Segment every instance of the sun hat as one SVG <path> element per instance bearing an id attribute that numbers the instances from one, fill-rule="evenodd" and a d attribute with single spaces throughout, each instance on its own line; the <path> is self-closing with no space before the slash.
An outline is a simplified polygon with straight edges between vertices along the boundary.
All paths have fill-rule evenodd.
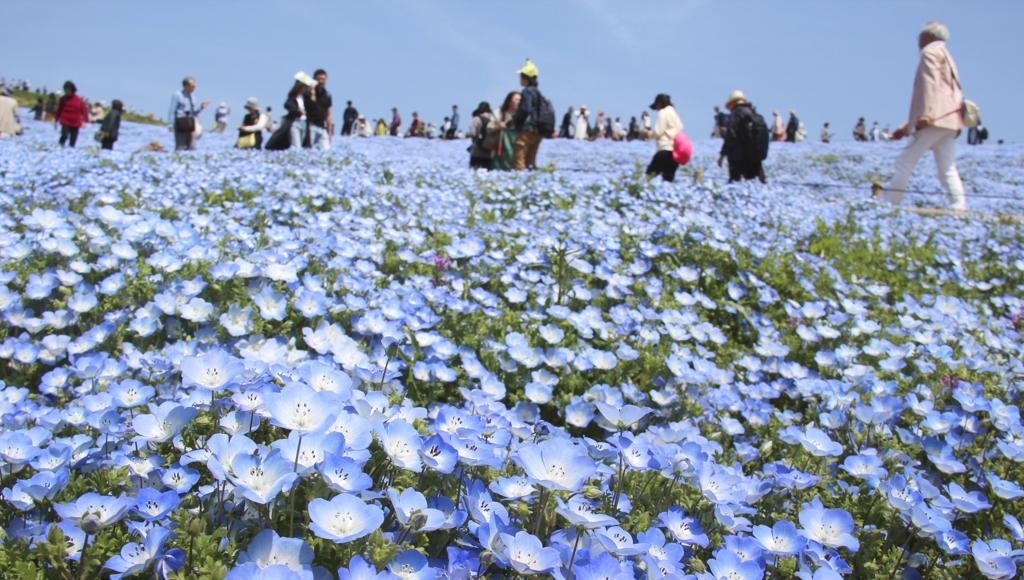
<path id="1" fill-rule="evenodd" d="M 252 109 L 259 109 L 259 103 L 257 97 L 249 97 L 246 101 L 246 107 Z"/>
<path id="2" fill-rule="evenodd" d="M 653 110 L 658 110 L 666 106 L 670 106 L 672 103 L 669 95 L 662 93 L 658 93 L 649 108 Z"/>
<path id="3" fill-rule="evenodd" d="M 743 91 L 739 90 L 733 90 L 729 95 L 727 100 L 725 104 L 726 107 L 743 102 L 747 102 L 747 99 Z"/>
<path id="4" fill-rule="evenodd" d="M 527 59 L 526 64 L 517 72 L 520 74 L 528 77 L 535 78 L 539 76 L 539 71 L 535 64 L 531 61 L 533 60 Z"/>
<path id="5" fill-rule="evenodd" d="M 313 78 L 303 71 L 300 71 L 294 75 L 294 79 L 308 86 L 312 86 L 316 84 L 316 82 Z"/>

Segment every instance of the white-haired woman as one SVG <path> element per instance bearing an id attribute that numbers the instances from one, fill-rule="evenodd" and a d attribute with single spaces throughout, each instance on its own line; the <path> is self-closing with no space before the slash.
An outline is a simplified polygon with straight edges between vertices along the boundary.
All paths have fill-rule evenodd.
<path id="1" fill-rule="evenodd" d="M 949 35 L 948 29 L 940 22 L 928 22 L 919 33 L 920 59 L 915 77 L 908 121 L 893 133 L 893 140 L 908 136 L 913 139 L 896 159 L 894 174 L 885 193 L 886 200 L 894 204 L 901 203 L 911 175 L 919 160 L 929 151 L 933 152 L 936 162 L 939 180 L 949 197 L 952 210 L 961 211 L 966 209 L 964 190 L 955 162 L 955 141 L 963 125 L 961 114 L 963 95 L 960 85 L 958 69 L 946 45 Z"/>

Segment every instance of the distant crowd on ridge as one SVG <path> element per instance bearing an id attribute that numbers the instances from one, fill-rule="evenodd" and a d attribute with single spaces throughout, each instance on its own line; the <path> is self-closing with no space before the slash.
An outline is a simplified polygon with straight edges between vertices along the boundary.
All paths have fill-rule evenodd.
<path id="1" fill-rule="evenodd" d="M 623 141 L 654 140 L 656 150 L 646 173 L 673 182 L 677 168 L 688 161 L 693 149 L 669 95 L 659 93 L 649 107 L 658 116 L 654 124 L 647 110 L 624 125 L 620 119 L 598 111 L 592 124 L 587 106 L 569 107 L 557 123 L 553 104 L 539 91 L 539 67 L 530 59 L 518 72 L 520 89 L 509 91 L 496 111 L 484 100 L 472 111 L 469 125 L 463 132 L 458 104 L 439 126 L 425 121 L 414 111 L 405 130 L 399 109 L 392 107 L 390 122 L 380 117 L 371 123 L 347 100 L 338 128 L 333 115 L 333 97 L 327 89 L 327 71 L 297 72 L 283 105 L 284 114 L 275 122 L 272 107 L 263 108 L 254 96 L 246 100 L 236 143 L 238 149 L 284 150 L 295 147 L 328 149 L 333 135 L 345 137 L 395 136 L 469 140 L 469 167 L 484 169 L 519 170 L 536 169 L 539 148 L 544 138 Z M 901 203 L 908 179 L 919 159 L 929 150 L 935 154 L 940 179 L 954 210 L 966 209 L 963 190 L 955 165 L 954 143 L 962 128 L 968 129 L 967 143 L 981 145 L 989 136 L 973 103 L 964 99 L 955 65 L 946 47 L 948 29 L 939 22 L 928 22 L 918 35 L 921 58 L 915 78 L 909 120 L 893 131 L 874 122 L 869 130 L 862 116 L 851 129 L 854 141 L 877 142 L 913 137 L 896 162 L 896 173 L 883 196 L 892 203 Z M 717 164 L 728 163 L 729 181 L 766 180 L 764 166 L 770 142 L 799 142 L 808 139 L 806 126 L 791 109 L 785 123 L 778 110 L 773 111 L 770 125 L 742 91 L 736 90 L 715 110 L 712 137 L 723 139 Z M 99 125 L 94 137 L 103 149 L 112 149 L 118 139 L 121 119 L 126 110 L 121 100 L 85 102 L 72 81 L 66 81 L 60 97 L 44 88 L 36 89 L 37 101 L 31 109 L 35 121 L 51 122 L 60 128 L 59 145 L 75 147 L 80 129 L 93 122 Z M 175 151 L 193 150 L 204 129 L 198 118 L 209 106 L 209 101 L 196 101 L 196 79 L 187 76 L 173 95 L 167 117 L 168 130 L 174 134 Z M 0 78 L 0 138 L 22 133 L 12 88 L 32 93 L 28 80 L 9 84 Z M 231 108 L 222 101 L 215 111 L 212 132 L 227 132 Z M 818 140 L 828 144 L 835 137 L 829 122 L 823 123 Z"/>

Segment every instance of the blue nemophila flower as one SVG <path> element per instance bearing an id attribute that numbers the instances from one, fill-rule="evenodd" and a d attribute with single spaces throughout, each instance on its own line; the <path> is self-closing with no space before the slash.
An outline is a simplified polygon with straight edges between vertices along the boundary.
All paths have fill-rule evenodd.
<path id="1" fill-rule="evenodd" d="M 971 549 L 978 570 L 987 578 L 994 580 L 1010 580 L 1016 576 L 1016 566 L 1015 559 L 1021 555 L 1018 551 L 1013 550 L 1009 542 L 999 539 L 994 539 L 987 542 L 980 540 L 975 540 Z"/>
<path id="2" fill-rule="evenodd" d="M 241 306 L 237 304 L 231 304 L 226 311 L 218 316 L 218 321 L 231 337 L 240 337 L 249 334 L 254 329 L 254 317 L 252 308 L 248 306 Z"/>
<path id="3" fill-rule="evenodd" d="M 675 539 L 685 546 L 694 546 L 707 547 L 710 542 L 699 521 L 694 517 L 685 515 L 681 508 L 674 507 L 658 515 L 658 522 L 671 533 Z"/>
<path id="4" fill-rule="evenodd" d="M 22 490 L 31 497 L 34 501 L 51 500 L 67 486 L 71 473 L 69 469 L 64 466 L 52 471 L 39 471 L 30 478 L 18 482 L 15 487 L 20 485 Z"/>
<path id="5" fill-rule="evenodd" d="M 737 554 L 726 548 L 715 551 L 714 557 L 707 562 L 708 568 L 711 572 L 714 580 L 760 580 L 764 574 L 764 567 L 756 561 L 744 561 Z"/>
<path id="6" fill-rule="evenodd" d="M 574 495 L 564 502 L 561 498 L 556 497 L 557 506 L 554 513 L 562 516 L 571 525 L 591 529 L 617 525 L 617 520 L 613 517 L 598 512 L 599 506 L 581 495 Z"/>
<path id="7" fill-rule="evenodd" d="M 378 529 L 384 522 L 384 511 L 376 504 L 368 504 L 354 495 L 342 493 L 329 500 L 319 498 L 313 499 L 309 504 L 307 509 L 310 519 L 310 530 L 317 536 L 338 543 L 346 543 L 363 537 Z"/>
<path id="8" fill-rule="evenodd" d="M 955 482 L 950 482 L 946 487 L 949 498 L 955 508 L 965 513 L 975 513 L 979 511 L 991 508 L 991 504 L 980 491 L 974 491 L 968 492 Z"/>
<path id="9" fill-rule="evenodd" d="M 402 420 L 396 420 L 379 430 L 380 443 L 391 461 L 398 467 L 411 471 L 418 472 L 422 470 L 420 455 L 423 443 L 419 434 L 410 424 Z"/>
<path id="10" fill-rule="evenodd" d="M 166 469 L 161 476 L 161 481 L 170 489 L 179 494 L 183 494 L 188 493 L 199 480 L 200 476 L 199 472 L 182 466 L 177 466 Z"/>
<path id="11" fill-rule="evenodd" d="M 872 449 L 862 450 L 861 454 L 847 456 L 840 468 L 854 476 L 865 480 L 869 486 L 874 487 L 878 485 L 879 481 L 886 477 L 887 473 L 883 466 L 882 460 L 878 457 L 877 450 Z"/>
<path id="12" fill-rule="evenodd" d="M 296 369 L 296 378 L 307 384 L 316 390 L 334 394 L 339 400 L 346 401 L 352 397 L 353 380 L 349 375 L 335 366 L 319 360 L 311 360 L 301 363 Z"/>
<path id="13" fill-rule="evenodd" d="M 254 503 L 264 505 L 274 500 L 279 493 L 289 490 L 298 477 L 293 468 L 294 459 L 285 458 L 276 450 L 272 450 L 268 455 L 258 456 L 241 453 L 233 457 L 227 477 L 236 487 L 236 492 Z"/>
<path id="14" fill-rule="evenodd" d="M 574 580 L 612 580 L 636 577 L 632 566 L 626 561 L 622 560 L 607 552 L 601 552 L 575 564 L 572 570 Z"/>
<path id="15" fill-rule="evenodd" d="M 850 513 L 845 510 L 837 508 L 825 508 L 819 499 L 815 498 L 811 503 L 803 505 L 798 517 L 802 527 L 801 532 L 808 539 L 830 547 L 845 547 L 855 553 L 859 548 L 859 540 L 853 536 L 854 522 Z"/>
<path id="16" fill-rule="evenodd" d="M 94 492 L 87 492 L 72 502 L 54 504 L 54 509 L 63 521 L 75 524 L 86 533 L 90 535 L 95 534 L 98 530 L 118 522 L 128 510 L 135 506 L 135 502 L 132 498 L 123 495 L 115 497 L 102 495 Z"/>
<path id="17" fill-rule="evenodd" d="M 313 578 L 312 569 L 313 551 L 307 542 L 299 538 L 281 537 L 273 529 L 264 529 L 253 538 L 245 550 L 239 553 L 237 560 L 239 566 L 250 564 L 256 567 L 254 571 L 263 579 L 262 572 L 274 566 L 281 566 L 293 572 L 300 573 L 302 578 Z"/>
<path id="18" fill-rule="evenodd" d="M 965 555 L 970 553 L 970 539 L 963 533 L 957 530 L 951 528 L 939 532 L 934 535 L 937 544 L 946 554 L 953 555 Z"/>
<path id="19" fill-rule="evenodd" d="M 268 414 L 271 424 L 302 434 L 312 433 L 324 429 L 332 423 L 336 415 L 337 401 L 330 393 L 319 391 L 303 383 L 291 382 L 278 392 L 272 392 L 264 394 L 264 411 Z"/>
<path id="20" fill-rule="evenodd" d="M 151 413 L 137 415 L 132 422 L 132 427 L 138 435 L 137 439 L 144 442 L 153 443 L 160 443 L 168 441 L 179 434 L 186 424 L 198 415 L 197 409 L 190 407 L 185 407 L 173 401 L 165 401 L 158 406 L 151 404 L 149 406 Z"/>
<path id="21" fill-rule="evenodd" d="M 439 434 L 435 434 L 424 441 L 422 449 L 420 451 L 420 455 L 425 465 L 429 468 L 440 473 L 447 474 L 452 473 L 459 458 L 458 451 L 452 446 Z"/>
<path id="22" fill-rule="evenodd" d="M 636 406 L 631 404 L 621 405 L 611 405 L 598 401 L 595 406 L 600 414 L 596 417 L 598 425 L 607 430 L 612 431 L 617 431 L 630 430 L 639 427 L 644 418 L 652 412 L 650 408 Z"/>
<path id="23" fill-rule="evenodd" d="M 133 379 L 130 379 L 114 383 L 108 387 L 108 393 L 111 395 L 113 402 L 121 408 L 133 408 L 146 403 L 155 395 L 155 389 L 151 386 L 145 385 L 138 381 Z"/>
<path id="24" fill-rule="evenodd" d="M 371 488 L 373 484 L 372 478 L 362 471 L 362 465 L 354 460 L 349 458 L 336 455 L 329 455 L 317 467 L 325 482 L 332 489 L 342 492 L 355 493 L 365 491 Z"/>
<path id="25" fill-rule="evenodd" d="M 168 516 L 180 503 L 180 496 L 176 491 L 172 490 L 162 492 L 150 487 L 145 487 L 140 489 L 136 497 L 136 504 L 134 511 L 147 521 L 153 521 L 162 520 Z"/>
<path id="26" fill-rule="evenodd" d="M 387 493 L 394 509 L 395 516 L 400 524 L 414 532 L 429 532 L 440 528 L 444 525 L 446 517 L 445 513 L 437 509 L 429 508 L 425 496 L 414 488 L 408 488 L 400 493 L 394 489 L 389 489 Z"/>
<path id="27" fill-rule="evenodd" d="M 245 371 L 245 365 L 241 360 L 232 356 L 223 350 L 215 349 L 201 355 L 186 357 L 181 362 L 182 383 L 186 386 L 195 386 L 205 390 L 216 392 L 241 379 Z"/>
<path id="28" fill-rule="evenodd" d="M 930 535 L 935 534 L 952 529 L 951 513 L 948 515 L 926 503 L 922 503 L 913 507 L 910 512 L 910 523 L 917 529 L 926 534 Z"/>
<path id="29" fill-rule="evenodd" d="M 1003 515 L 1003 522 L 1004 524 L 1010 532 L 1014 540 L 1018 542 L 1024 543 L 1024 527 L 1018 519 L 1013 515 L 1008 513 Z"/>
<path id="30" fill-rule="evenodd" d="M 578 491 L 586 480 L 596 471 L 597 466 L 582 447 L 567 438 L 552 438 L 535 444 L 523 443 L 513 454 L 512 460 L 523 469 L 527 476 L 538 484 L 552 490 L 565 491 Z"/>
<path id="31" fill-rule="evenodd" d="M 23 431 L 10 431 L 0 434 L 0 456 L 8 465 L 4 466 L 9 473 L 19 470 L 33 460 L 40 452 L 37 443 Z"/>
<path id="32" fill-rule="evenodd" d="M 338 571 L 338 580 L 400 580 L 400 578 L 389 571 L 378 572 L 375 566 L 357 554 L 350 559 L 347 568 L 340 568 Z"/>
<path id="33" fill-rule="evenodd" d="M 557 549 L 550 547 L 544 547 L 537 537 L 525 531 L 519 531 L 514 535 L 503 533 L 499 534 L 500 542 L 496 549 L 495 556 L 512 568 L 519 574 L 528 575 L 542 574 L 551 571 L 560 565 L 561 559 Z"/>
<path id="34" fill-rule="evenodd" d="M 137 574 L 165 559 L 167 555 L 163 551 L 163 546 L 171 536 L 171 532 L 165 527 L 154 527 L 146 533 L 143 543 L 128 543 L 122 547 L 119 555 L 110 557 L 103 567 L 116 572 L 110 578 L 119 579 L 123 576 L 132 576 Z M 157 578 L 166 578 L 168 572 L 176 571 L 184 561 L 184 551 L 179 548 L 174 548 L 181 553 L 182 558 L 176 558 L 177 554 L 172 554 L 170 561 L 165 563 L 161 570 L 154 570 Z"/>
<path id="35" fill-rule="evenodd" d="M 843 446 L 839 443 L 831 439 L 826 432 L 816 427 L 808 426 L 804 431 L 798 441 L 803 448 L 813 455 L 821 457 L 836 457 L 842 455 L 843 451 Z"/>
<path id="36" fill-rule="evenodd" d="M 800 534 L 796 526 L 791 522 L 783 520 L 775 523 L 772 527 L 761 525 L 755 525 L 752 530 L 752 535 L 760 544 L 766 552 L 776 556 L 794 556 L 803 550 L 805 540 Z"/>
<path id="37" fill-rule="evenodd" d="M 324 432 L 305 435 L 292 430 L 287 438 L 278 440 L 271 444 L 271 448 L 276 449 L 281 453 L 282 457 L 289 458 L 294 462 L 300 475 L 305 475 L 329 457 L 337 457 L 341 455 L 345 447 L 344 437 L 340 433 Z"/>
<path id="38" fill-rule="evenodd" d="M 650 546 L 642 542 L 637 542 L 630 533 L 618 526 L 613 526 L 596 530 L 593 535 L 595 540 L 607 551 L 620 557 L 628 557 L 641 555 L 649 552 Z"/>

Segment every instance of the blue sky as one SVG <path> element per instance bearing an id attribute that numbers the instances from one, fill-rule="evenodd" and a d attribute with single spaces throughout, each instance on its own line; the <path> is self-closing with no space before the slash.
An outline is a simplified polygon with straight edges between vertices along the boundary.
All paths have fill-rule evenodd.
<path id="1" fill-rule="evenodd" d="M 407 120 L 413 110 L 437 124 L 457 102 L 465 119 L 481 99 L 497 105 L 508 91 L 518 88 L 516 71 L 529 56 L 540 68 L 540 87 L 559 111 L 582 104 L 624 119 L 640 114 L 659 91 L 671 94 L 689 133 L 702 138 L 710 132 L 713 107 L 722 103 L 731 89 L 742 88 L 761 111 L 795 109 L 814 138 L 824 120 L 846 141 L 858 116 L 894 126 L 905 119 L 917 58 L 916 35 L 926 20 L 939 19 L 951 28 L 950 48 L 958 62 L 966 94 L 979 103 L 993 140 L 1023 141 L 1024 131 L 1018 105 L 1024 84 L 1013 55 L 1022 53 L 1015 39 L 1024 16 L 1022 0 L 633 0 L 524 0 L 500 3 L 477 0 L 381 0 L 370 2 L 335 0 L 74 0 L 50 0 L 44 4 L 17 0 L 4 6 L 6 26 L 0 38 L 0 74 L 55 88 L 68 78 L 75 81 L 84 97 L 109 101 L 118 97 L 134 108 L 164 116 L 171 95 L 186 74 L 198 78 L 198 98 L 229 103 L 238 122 L 245 98 L 253 95 L 279 112 L 295 71 L 326 68 L 338 115 L 348 98 L 369 118 L 388 116 L 395 105 Z"/>

